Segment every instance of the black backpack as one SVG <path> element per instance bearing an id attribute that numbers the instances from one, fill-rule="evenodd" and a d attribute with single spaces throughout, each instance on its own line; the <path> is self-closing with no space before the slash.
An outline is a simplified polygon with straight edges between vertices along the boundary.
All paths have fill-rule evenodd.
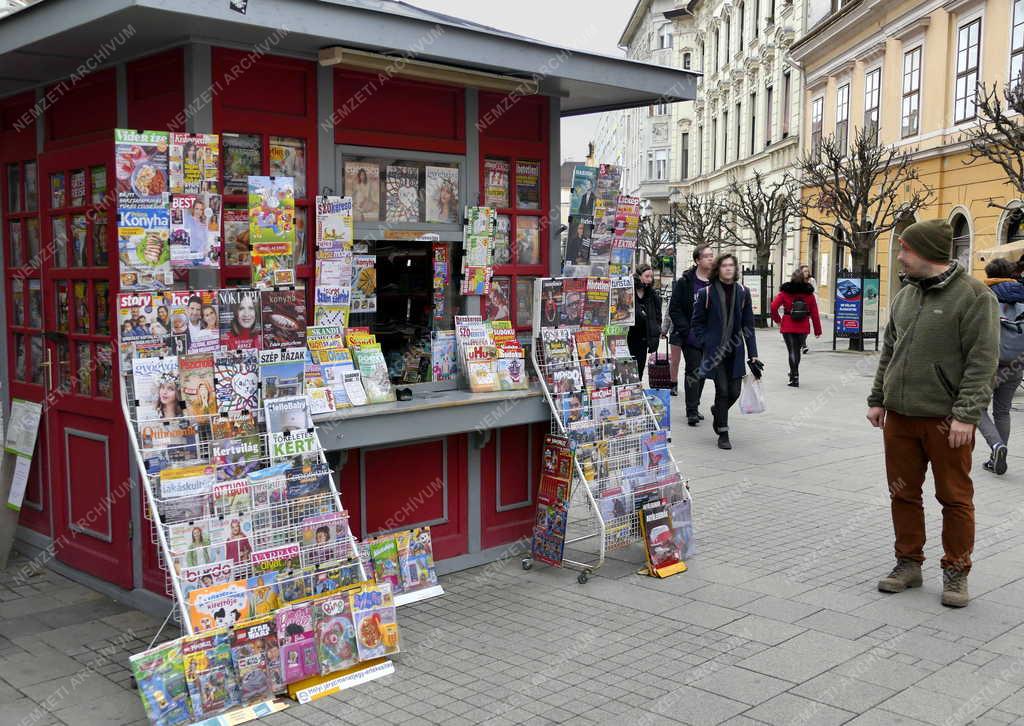
<path id="1" fill-rule="evenodd" d="M 792 320 L 797 321 L 804 321 L 809 315 L 809 309 L 805 301 L 801 299 L 796 299 L 793 302 L 788 313 Z"/>

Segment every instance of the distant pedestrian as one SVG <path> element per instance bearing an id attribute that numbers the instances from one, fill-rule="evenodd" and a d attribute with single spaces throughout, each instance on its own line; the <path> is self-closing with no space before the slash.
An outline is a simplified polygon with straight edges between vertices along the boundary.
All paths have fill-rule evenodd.
<path id="1" fill-rule="evenodd" d="M 878 366 L 868 403 L 867 417 L 873 426 L 882 428 L 895 538 L 896 567 L 878 583 L 879 591 L 896 592 L 921 586 L 925 524 L 922 494 L 926 472 L 930 463 L 938 501 L 942 504 L 943 584 L 942 605 L 964 607 L 969 601 L 967 585 L 975 534 L 973 483 L 970 475 L 975 428 L 992 392 L 992 383 L 999 356 L 998 307 L 995 296 L 956 261 L 950 261 L 953 228 L 943 221 L 933 220 L 912 224 L 900 234 L 898 257 L 909 283 L 894 296 Z"/>
<path id="2" fill-rule="evenodd" d="M 759 370 L 761 366 L 757 353 L 751 297 L 749 291 L 737 280 L 738 262 L 734 254 L 724 253 L 715 260 L 710 276 L 710 285 L 700 292 L 694 304 L 692 326 L 696 339 L 702 350 L 702 357 L 698 374 L 715 382 L 715 403 L 712 409 L 713 429 L 718 436 L 718 447 L 727 450 L 732 448 L 729 435 L 728 411 L 739 397 L 747 363 Z"/>
<path id="3" fill-rule="evenodd" d="M 662 306 L 660 296 L 653 286 L 653 271 L 649 264 L 640 264 L 634 276 L 634 296 L 635 310 L 634 324 L 628 331 L 627 342 L 630 353 L 636 361 L 639 377 L 643 377 L 648 353 L 656 353 L 660 339 L 661 315 Z"/>
<path id="4" fill-rule="evenodd" d="M 771 304 L 771 316 L 774 322 L 779 325 L 788 352 L 789 372 L 789 386 L 799 387 L 799 368 L 802 352 L 806 346 L 806 342 L 812 323 L 816 338 L 821 336 L 821 326 L 814 288 L 808 283 L 804 272 L 799 267 L 791 276 L 791 280 L 783 284 Z"/>
<path id="5" fill-rule="evenodd" d="M 990 459 L 982 465 L 987 470 L 1003 476 L 1007 470 L 1007 459 L 1010 428 L 1010 413 L 1013 397 L 1022 380 L 1024 362 L 1008 350 L 1016 346 L 1000 346 L 1000 362 L 995 377 L 990 417 L 987 405 L 982 411 L 978 427 L 991 449 Z M 986 278 L 985 283 L 996 296 L 1001 308 L 1001 318 L 1014 322 L 1024 315 L 1024 285 L 1014 277 L 1015 265 L 1007 259 L 998 258 L 989 262 L 985 268 Z M 1022 335 L 1013 329 L 1000 326 L 1001 342 L 1010 342 L 1005 338 Z"/>
<path id="6" fill-rule="evenodd" d="M 669 306 L 669 314 L 672 320 L 672 328 L 670 343 L 680 347 L 685 364 L 684 391 L 687 421 L 690 426 L 696 426 L 703 417 L 699 411 L 699 406 L 705 379 L 698 374 L 702 356 L 701 348 L 691 324 L 693 316 L 694 302 L 699 292 L 710 284 L 710 276 L 715 260 L 714 251 L 710 245 L 699 245 L 693 252 L 694 265 L 680 276 L 674 285 Z"/>
<path id="7" fill-rule="evenodd" d="M 800 270 L 803 274 L 806 282 L 811 286 L 816 302 L 817 300 L 817 283 L 813 275 L 809 265 L 804 264 L 800 266 Z M 805 342 L 802 348 L 802 353 L 805 354 L 809 353 L 809 348 Z"/>

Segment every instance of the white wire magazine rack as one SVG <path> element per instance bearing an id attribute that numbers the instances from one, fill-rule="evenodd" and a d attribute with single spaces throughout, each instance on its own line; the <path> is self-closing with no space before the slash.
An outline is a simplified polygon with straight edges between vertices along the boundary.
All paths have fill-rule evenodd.
<path id="1" fill-rule="evenodd" d="M 184 578 L 190 568 L 225 560 L 232 561 L 231 581 L 246 580 L 262 574 L 247 555 L 231 550 L 231 539 L 203 539 L 176 553 L 172 545 L 173 530 L 205 522 L 229 535 L 232 522 L 248 522 L 245 540 L 249 554 L 298 543 L 298 567 L 278 574 L 275 580 L 277 590 L 295 596 L 281 599 L 280 605 L 316 593 L 318 578 L 340 574 L 349 581 L 368 580 L 367 551 L 351 532 L 334 477 L 314 425 L 305 432 L 313 435 L 313 449 L 300 455 L 308 466 L 303 474 L 288 473 L 260 482 L 248 482 L 240 503 L 225 491 L 222 497 L 208 491 L 186 496 L 164 496 L 159 474 L 151 473 L 148 462 L 154 459 L 172 467 L 198 465 L 212 466 L 218 484 L 245 479 L 245 474 L 235 477 L 222 470 L 230 465 L 211 461 L 217 442 L 210 424 L 220 416 L 181 417 L 143 424 L 173 429 L 176 425 L 193 432 L 185 437 L 188 441 L 161 446 L 145 446 L 140 439 L 136 397 L 130 371 L 120 377 L 122 410 L 145 499 L 142 511 L 151 524 L 152 539 L 158 550 L 159 565 L 166 577 L 166 592 L 173 600 L 172 614 L 189 636 L 195 632 L 189 614 L 187 592 L 197 584 Z M 244 461 L 248 470 L 263 468 L 282 461 L 268 455 L 270 433 L 239 434 L 251 442 L 258 442 L 260 455 Z M 319 485 L 315 492 L 291 500 L 286 496 L 289 486 L 308 484 Z M 312 523 L 328 529 L 324 542 L 308 536 Z"/>
<path id="2" fill-rule="evenodd" d="M 616 405 L 617 415 L 600 419 L 589 395 L 594 391 L 584 383 L 580 388 L 583 394 L 577 399 L 555 390 L 556 371 L 566 371 L 564 363 L 550 363 L 545 360 L 541 329 L 536 324 L 530 358 L 551 413 L 551 432 L 568 438 L 574 452 L 572 478 L 569 490 L 562 567 L 579 571 L 578 580 L 583 585 L 604 563 L 607 552 L 622 549 L 643 541 L 639 512 L 641 502 L 656 495 L 677 501 L 682 498 L 692 502 L 687 480 L 682 477 L 668 437 L 641 386 L 640 398 L 626 408 Z M 532 566 L 532 556 L 522 560 L 524 570 Z M 584 556 L 575 560 L 567 555 L 572 549 Z M 614 360 L 609 349 L 608 360 Z"/>

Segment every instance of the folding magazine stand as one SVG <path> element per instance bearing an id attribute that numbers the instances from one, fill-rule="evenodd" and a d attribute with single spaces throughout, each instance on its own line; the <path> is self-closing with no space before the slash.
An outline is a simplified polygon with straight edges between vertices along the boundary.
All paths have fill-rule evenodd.
<path id="1" fill-rule="evenodd" d="M 158 482 L 147 473 L 146 455 L 154 450 L 144 447 L 139 437 L 137 403 L 130 374 L 121 376 L 121 403 L 132 449 L 146 499 L 145 513 L 151 524 L 153 539 L 160 556 L 160 565 L 166 574 L 166 592 L 173 600 L 172 613 L 177 615 L 181 627 L 189 636 L 194 632 L 189 613 L 180 572 L 176 569 L 170 542 L 169 526 L 174 523 L 172 513 L 186 511 L 191 505 L 200 506 L 188 500 L 209 496 L 161 498 Z M 267 506 L 251 506 L 250 514 L 253 524 L 253 531 L 249 538 L 252 549 L 257 550 L 286 542 L 302 542 L 302 521 L 314 515 L 344 512 L 332 471 L 329 478 L 329 491 L 304 498 L 300 502 L 283 500 L 275 502 L 269 492 L 265 492 Z M 367 579 L 366 565 L 360 554 L 359 543 L 346 525 L 347 537 L 341 543 L 324 546 L 332 548 L 329 554 L 317 547 L 305 550 L 303 563 L 350 558 L 357 564 L 361 581 Z M 208 428 L 201 428 L 196 440 L 179 446 L 198 450 L 199 458 L 209 461 L 212 436 Z M 254 574 L 250 562 L 239 562 L 234 565 L 233 580 L 247 579 Z M 283 588 L 307 575 L 299 575 L 277 579 L 278 586 Z M 317 435 L 316 453 L 321 464 L 328 465 Z M 268 433 L 255 434 L 260 437 L 263 451 L 268 451 Z M 260 484 L 253 483 L 250 494 L 254 501 L 258 496 Z M 189 421 L 186 416 L 168 424 Z M 273 462 L 264 456 L 261 460 L 268 466 Z M 176 447 L 156 447 L 167 451 Z"/>
<path id="2" fill-rule="evenodd" d="M 628 547 L 643 540 L 638 510 L 632 506 L 633 497 L 663 490 L 665 477 L 679 473 L 679 468 L 669 445 L 664 450 L 665 461 L 658 463 L 659 474 L 649 483 L 642 483 L 643 477 L 636 477 L 637 469 L 649 467 L 651 454 L 643 445 L 652 433 L 661 430 L 660 422 L 645 395 L 638 415 L 597 422 L 587 419 L 588 411 L 579 412 L 580 423 L 566 423 L 566 410 L 550 385 L 554 370 L 564 370 L 564 365 L 545 362 L 542 336 L 539 326 L 535 325 L 531 359 L 551 413 L 551 431 L 567 438 L 575 452 L 568 504 L 565 546 L 596 540 L 596 558 L 590 562 L 570 559 L 563 555 L 561 566 L 579 571 L 578 582 L 585 584 L 591 574 L 603 565 L 607 552 Z M 691 499 L 687 482 L 680 477 L 678 486 L 686 500 Z M 532 556 L 522 559 L 523 570 L 532 568 Z M 593 423 L 596 433 L 584 433 Z M 574 350 L 574 365 L 580 366 Z"/>

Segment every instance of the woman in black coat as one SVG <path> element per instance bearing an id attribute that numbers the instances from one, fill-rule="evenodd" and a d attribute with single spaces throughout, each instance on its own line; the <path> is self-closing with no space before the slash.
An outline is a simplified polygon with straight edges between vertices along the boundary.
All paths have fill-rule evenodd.
<path id="1" fill-rule="evenodd" d="M 634 277 L 634 299 L 635 323 L 628 331 L 627 342 L 630 353 L 636 361 L 639 377 L 643 377 L 648 353 L 657 351 L 661 334 L 662 304 L 659 294 L 653 287 L 654 274 L 651 267 L 645 263 L 638 267 Z"/>
<path id="2" fill-rule="evenodd" d="M 719 437 L 718 446 L 722 449 L 731 449 L 728 424 L 728 410 L 739 397 L 747 362 L 754 368 L 759 368 L 750 293 L 738 280 L 738 260 L 732 253 L 724 253 L 717 258 L 710 275 L 710 285 L 699 293 L 694 304 L 692 327 L 703 353 L 698 375 L 715 382 L 715 403 L 711 410 L 713 415 L 713 429 Z"/>

